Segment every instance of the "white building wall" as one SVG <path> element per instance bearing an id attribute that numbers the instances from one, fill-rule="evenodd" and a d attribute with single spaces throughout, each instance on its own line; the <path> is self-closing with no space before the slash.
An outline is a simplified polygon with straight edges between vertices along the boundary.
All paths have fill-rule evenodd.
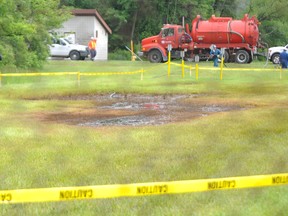
<path id="1" fill-rule="evenodd" d="M 95 19 L 94 28 L 95 36 L 94 34 L 95 38 L 97 35 L 97 44 L 96 49 L 97 53 L 96 60 L 107 60 L 108 58 L 108 34 L 107 32 L 102 25 L 98 22 L 96 18 Z"/>
<path id="2" fill-rule="evenodd" d="M 95 16 L 75 16 L 63 23 L 62 28 L 55 30 L 56 33 L 60 36 L 62 36 L 70 32 L 75 34 L 75 43 L 88 46 L 91 37 L 96 37 L 96 33 L 97 35 L 97 44 L 96 48 L 97 52 L 96 60 L 107 60 L 108 58 L 108 33 L 105 29 L 96 18 Z"/>

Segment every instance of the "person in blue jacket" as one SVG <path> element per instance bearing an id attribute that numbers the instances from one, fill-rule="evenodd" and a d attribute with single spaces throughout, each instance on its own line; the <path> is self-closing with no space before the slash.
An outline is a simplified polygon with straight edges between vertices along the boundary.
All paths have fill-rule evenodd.
<path id="1" fill-rule="evenodd" d="M 212 58 L 213 62 L 214 62 L 213 66 L 216 67 L 218 67 L 218 58 L 220 57 L 221 53 L 222 52 L 218 49 L 217 49 L 216 45 L 212 44 L 210 47 L 210 57 L 208 58 Z"/>
<path id="2" fill-rule="evenodd" d="M 288 61 L 288 54 L 285 48 L 280 54 L 279 58 L 282 69 L 283 68 L 287 69 Z"/>

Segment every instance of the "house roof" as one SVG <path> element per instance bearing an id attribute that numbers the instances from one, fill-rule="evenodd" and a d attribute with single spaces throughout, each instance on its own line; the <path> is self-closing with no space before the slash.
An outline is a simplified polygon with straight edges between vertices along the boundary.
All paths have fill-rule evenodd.
<path id="1" fill-rule="evenodd" d="M 72 14 L 76 16 L 95 16 L 102 25 L 106 30 L 108 33 L 112 34 L 112 30 L 110 28 L 101 16 L 96 9 L 76 9 L 72 11 Z"/>

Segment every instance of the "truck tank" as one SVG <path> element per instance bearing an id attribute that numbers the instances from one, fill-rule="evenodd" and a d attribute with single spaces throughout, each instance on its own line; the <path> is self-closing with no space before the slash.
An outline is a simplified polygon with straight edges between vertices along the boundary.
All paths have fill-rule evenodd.
<path id="1" fill-rule="evenodd" d="M 192 30 L 193 31 L 189 32 L 188 26 L 186 26 L 186 31 L 190 33 L 191 37 L 193 38 L 193 41 L 199 44 L 235 44 L 244 43 L 248 44 L 252 47 L 256 47 L 259 39 L 259 33 L 258 26 L 259 22 L 256 17 L 249 18 L 248 14 L 245 14 L 241 20 L 234 20 L 230 17 L 215 17 L 213 14 L 209 20 L 203 20 L 199 14 L 192 22 Z"/>

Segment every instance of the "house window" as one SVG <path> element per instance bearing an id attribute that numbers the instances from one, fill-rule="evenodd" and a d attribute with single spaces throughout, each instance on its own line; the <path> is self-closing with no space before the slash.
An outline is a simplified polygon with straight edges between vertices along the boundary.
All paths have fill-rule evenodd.
<path id="1" fill-rule="evenodd" d="M 98 30 L 96 30 L 95 35 L 97 39 L 98 37 Z"/>

